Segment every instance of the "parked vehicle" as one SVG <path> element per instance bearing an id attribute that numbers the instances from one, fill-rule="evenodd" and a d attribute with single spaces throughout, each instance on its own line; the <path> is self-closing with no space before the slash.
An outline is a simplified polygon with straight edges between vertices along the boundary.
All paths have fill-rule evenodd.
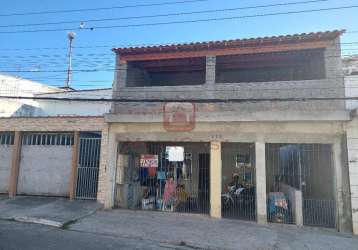
<path id="1" fill-rule="evenodd" d="M 239 207 L 243 208 L 247 207 L 251 207 L 255 205 L 255 187 L 247 188 L 246 188 L 242 186 L 239 187 L 235 186 L 229 186 L 227 192 L 223 194 L 222 195 L 222 205 L 224 209 L 229 209 L 235 207 Z"/>

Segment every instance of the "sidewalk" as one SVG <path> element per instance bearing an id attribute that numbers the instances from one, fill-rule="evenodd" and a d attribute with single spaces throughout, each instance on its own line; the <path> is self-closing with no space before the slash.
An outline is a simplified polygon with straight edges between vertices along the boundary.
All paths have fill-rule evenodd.
<path id="1" fill-rule="evenodd" d="M 119 210 L 112 210 L 110 211 L 99 211 L 93 215 L 82 219 L 69 227 L 69 230 L 92 233 L 100 235 L 106 235 L 156 241 L 157 242 L 165 243 L 192 248 L 205 249 L 305 249 L 337 249 L 341 250 L 358 249 L 358 238 L 350 235 L 345 235 L 332 230 L 305 227 L 301 228 L 291 225 L 271 224 L 263 225 L 259 225 L 254 222 L 248 222 L 236 220 L 220 219 L 213 219 L 206 216 L 183 214 L 141 211 Z"/>
<path id="2" fill-rule="evenodd" d="M 93 201 L 83 201 L 79 200 L 73 201 L 63 198 L 41 197 L 24 197 L 18 196 L 12 199 L 0 195 L 0 219 L 11 220 L 43 224 L 68 229 L 62 232 L 71 232 L 92 235 L 99 238 L 112 237 L 116 239 L 127 239 L 131 242 L 137 241 L 141 242 L 146 241 L 165 246 L 176 246 L 175 249 L 287 249 L 299 250 L 304 249 L 332 249 L 343 250 L 358 249 L 358 237 L 339 233 L 334 230 L 327 229 L 306 227 L 300 228 L 293 225 L 270 224 L 264 225 L 259 225 L 254 222 L 247 222 L 238 220 L 220 219 L 213 219 L 203 215 L 185 214 L 143 211 L 119 210 L 99 210 L 101 205 Z"/>
<path id="3" fill-rule="evenodd" d="M 73 201 L 65 198 L 51 197 L 25 196 L 18 196 L 11 198 L 2 195 L 0 198 L 0 219 L 7 220 L 13 220 L 23 222 L 28 222 L 41 224 L 58 227 L 62 227 L 68 223 L 72 222 L 89 215 L 92 214 L 102 206 L 94 201 L 77 200 Z"/>

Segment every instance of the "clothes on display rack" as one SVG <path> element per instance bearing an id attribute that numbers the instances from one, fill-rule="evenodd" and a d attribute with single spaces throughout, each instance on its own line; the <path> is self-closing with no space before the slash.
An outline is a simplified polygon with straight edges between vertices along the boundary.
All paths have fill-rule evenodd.
<path id="1" fill-rule="evenodd" d="M 171 179 L 166 180 L 164 189 L 163 200 L 166 204 L 172 197 L 174 197 L 176 189 L 176 184 L 173 179 L 174 178 L 169 178 Z"/>

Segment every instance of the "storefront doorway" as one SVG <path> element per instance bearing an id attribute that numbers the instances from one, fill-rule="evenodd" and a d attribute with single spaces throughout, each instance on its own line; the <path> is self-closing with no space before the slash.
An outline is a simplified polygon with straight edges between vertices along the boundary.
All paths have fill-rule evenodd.
<path id="1" fill-rule="evenodd" d="M 210 204 L 209 199 L 210 175 L 210 149 L 208 143 L 190 143 L 168 142 L 123 142 L 119 144 L 117 163 L 116 180 L 116 196 L 115 201 L 117 207 L 133 209 L 151 210 L 175 212 L 194 213 L 209 213 Z"/>
<path id="2" fill-rule="evenodd" d="M 329 227 L 334 228 L 336 225 L 336 205 L 334 193 L 334 182 L 332 156 L 331 145 L 325 144 L 266 144 L 266 166 L 268 206 L 268 221 L 282 223 L 295 223 L 312 226 Z"/>
<path id="3" fill-rule="evenodd" d="M 255 169 L 254 148 L 254 144 L 250 143 L 222 143 L 222 216 L 228 218 L 233 218 L 245 220 L 256 220 L 256 186 Z"/>

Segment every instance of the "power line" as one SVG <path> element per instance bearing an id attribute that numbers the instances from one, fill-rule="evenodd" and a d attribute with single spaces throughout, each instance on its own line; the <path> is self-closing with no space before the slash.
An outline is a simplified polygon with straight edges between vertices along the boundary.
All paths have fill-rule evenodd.
<path id="1" fill-rule="evenodd" d="M 140 4 L 131 5 L 113 6 L 109 7 L 89 8 L 78 9 L 56 10 L 52 11 L 30 12 L 14 13 L 4 14 L 0 14 L 0 18 L 1 17 L 20 16 L 33 15 L 54 14 L 61 13 L 87 12 L 94 11 L 99 11 L 117 9 L 133 8 L 142 7 L 149 7 L 158 6 L 169 5 L 182 4 L 200 2 L 206 2 L 210 0 L 183 0 L 181 1 L 174 1 L 154 3 Z"/>
<path id="2" fill-rule="evenodd" d="M 29 30 L 7 31 L 0 31 L 0 34 L 13 34 L 26 33 L 49 32 L 62 31 L 85 30 L 89 30 L 91 31 L 97 29 L 106 29 L 121 28 L 138 27 L 155 26 L 177 24 L 198 23 L 202 22 L 219 21 L 231 20 L 240 19 L 254 18 L 272 16 L 276 16 L 296 14 L 312 13 L 317 12 L 338 10 L 358 8 L 358 5 L 352 5 L 348 6 L 344 6 L 327 8 L 311 9 L 295 11 L 279 12 L 268 13 L 248 15 L 242 16 L 237 16 L 214 18 L 201 19 L 187 20 L 177 21 L 157 22 L 151 23 L 129 24 L 120 25 L 102 26 L 97 26 L 89 28 L 73 28 L 45 29 Z"/>
<path id="3" fill-rule="evenodd" d="M 39 26 L 49 25 L 70 24 L 76 24 L 90 22 L 102 22 L 107 21 L 124 20 L 137 19 L 154 18 L 161 17 L 180 16 L 185 15 L 204 14 L 220 12 L 234 11 L 241 10 L 252 9 L 263 8 L 274 7 L 285 6 L 296 5 L 307 4 L 331 1 L 329 0 L 312 0 L 308 1 L 287 2 L 274 4 L 260 5 L 231 8 L 221 9 L 204 10 L 200 11 L 184 12 L 161 14 L 152 15 L 136 16 L 118 17 L 114 18 L 90 19 L 66 21 L 51 22 L 41 23 L 21 24 L 9 25 L 0 25 L 0 28 L 18 27 Z"/>
<path id="4" fill-rule="evenodd" d="M 358 97 L 308 97 L 286 98 L 238 98 L 216 99 L 164 99 L 166 98 L 158 99 L 139 99 L 117 98 L 80 98 L 46 97 L 40 97 L 38 96 L 34 97 L 12 96 L 0 96 L 0 99 L 19 99 L 32 100 L 67 101 L 75 101 L 98 102 L 112 102 L 135 103 L 141 102 L 156 103 L 165 103 L 169 102 L 186 103 L 234 103 L 257 102 L 293 102 L 316 101 L 335 101 L 354 100 L 358 100 Z"/>
<path id="5" fill-rule="evenodd" d="M 284 90 L 282 85 L 290 85 L 288 91 L 295 90 L 307 90 L 305 89 L 314 90 L 341 89 L 354 89 L 358 88 L 358 86 L 332 86 L 331 80 L 343 80 L 344 76 L 338 76 L 336 77 L 332 77 L 320 79 L 293 80 L 279 81 L 274 81 L 270 80 L 259 82 L 238 82 L 224 83 L 218 82 L 216 86 L 219 89 L 214 89 L 206 88 L 205 91 L 211 92 L 219 90 L 225 92 L 225 91 L 229 92 L 236 91 L 235 87 L 239 87 L 241 91 L 241 89 L 253 91 L 257 91 L 257 89 L 252 89 L 250 86 L 246 87 L 245 84 L 254 84 L 260 86 L 260 90 L 271 91 Z M 173 86 L 152 86 L 149 88 L 145 88 L 145 92 L 158 92 L 163 93 L 168 92 L 173 93 L 177 92 L 181 93 L 187 91 L 186 86 L 184 85 L 177 85 L 184 89 L 162 89 L 164 88 Z M 298 86 L 297 82 L 305 83 L 310 82 L 322 82 L 327 80 L 326 86 L 314 87 L 296 87 Z M 137 92 L 142 86 L 136 87 L 130 87 L 122 88 L 119 90 L 113 90 L 113 92 L 123 93 L 128 92 Z M 204 85 L 200 84 L 201 85 L 190 85 L 198 88 L 191 89 L 190 92 L 201 92 Z M 279 87 L 275 88 L 268 88 L 264 86 L 268 84 L 266 83 L 274 84 Z M 350 75 L 345 77 L 353 78 L 358 80 L 358 75 Z M 103 80 L 100 82 L 106 82 L 112 85 L 113 79 L 108 80 Z M 8 83 L 14 82 L 18 82 L 25 79 L 20 79 L 16 80 L 6 81 Z M 87 84 L 82 86 L 88 86 L 95 87 L 98 85 L 91 85 Z M 35 81 L 35 79 L 29 79 L 27 80 Z M 327 82 L 331 84 L 327 86 Z M 160 88 L 160 90 L 157 89 Z"/>

